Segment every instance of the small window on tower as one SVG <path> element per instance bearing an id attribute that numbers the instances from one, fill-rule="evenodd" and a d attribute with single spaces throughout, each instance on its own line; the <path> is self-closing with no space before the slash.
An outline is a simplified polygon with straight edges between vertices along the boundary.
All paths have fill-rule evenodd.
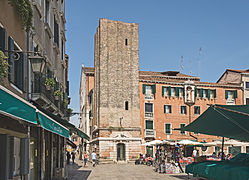
<path id="1" fill-rule="evenodd" d="M 128 39 L 125 39 L 125 44 L 127 47 L 128 43 Z"/>
<path id="2" fill-rule="evenodd" d="M 128 110 L 128 101 L 125 101 L 125 110 Z"/>

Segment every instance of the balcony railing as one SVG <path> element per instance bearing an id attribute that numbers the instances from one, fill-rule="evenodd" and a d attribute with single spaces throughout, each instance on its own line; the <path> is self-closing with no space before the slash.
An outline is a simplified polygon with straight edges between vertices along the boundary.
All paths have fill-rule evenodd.
<path id="1" fill-rule="evenodd" d="M 145 117 L 151 118 L 152 116 L 153 118 L 153 112 L 145 112 Z"/>
<path id="2" fill-rule="evenodd" d="M 145 134 L 145 138 L 148 137 L 155 137 L 155 130 L 151 129 L 145 129 L 145 133 L 143 134 Z"/>
<path id="3" fill-rule="evenodd" d="M 144 96 L 146 100 L 153 100 L 154 98 L 154 94 L 145 94 L 145 96 Z"/>
<path id="4" fill-rule="evenodd" d="M 54 94 L 55 91 L 54 88 L 47 89 L 47 87 L 45 85 L 45 78 L 36 78 L 35 81 L 32 82 L 32 99 L 36 100 L 38 99 L 42 99 L 48 104 L 54 104 L 56 108 L 58 108 L 61 112 L 61 113 L 65 115 L 66 111 L 66 108 L 63 102 L 63 99 L 66 99 L 66 97 L 62 98 L 59 98 L 59 100 L 56 100 Z"/>

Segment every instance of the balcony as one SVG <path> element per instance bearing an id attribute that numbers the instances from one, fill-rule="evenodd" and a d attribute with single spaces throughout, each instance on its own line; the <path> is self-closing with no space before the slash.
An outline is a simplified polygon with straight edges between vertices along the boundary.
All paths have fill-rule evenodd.
<path id="1" fill-rule="evenodd" d="M 32 84 L 32 90 L 31 99 L 41 106 L 42 107 L 48 110 L 53 113 L 54 112 L 59 113 L 62 117 L 65 113 L 65 109 L 66 109 L 63 103 L 63 101 L 62 99 L 56 100 L 54 94 L 55 91 L 54 88 L 49 89 L 48 90 L 44 84 L 45 80 L 45 78 L 38 78 L 33 81 Z"/>
<path id="2" fill-rule="evenodd" d="M 144 95 L 145 99 L 146 100 L 154 100 L 154 94 L 146 94 Z"/>
<path id="3" fill-rule="evenodd" d="M 145 112 L 145 117 L 149 118 L 153 118 L 153 112 Z"/>
<path id="4" fill-rule="evenodd" d="M 155 138 L 155 130 L 151 129 L 145 129 L 144 136 L 146 138 Z"/>
<path id="5" fill-rule="evenodd" d="M 228 98 L 227 101 L 227 105 L 235 105 L 235 99 L 233 98 Z"/>

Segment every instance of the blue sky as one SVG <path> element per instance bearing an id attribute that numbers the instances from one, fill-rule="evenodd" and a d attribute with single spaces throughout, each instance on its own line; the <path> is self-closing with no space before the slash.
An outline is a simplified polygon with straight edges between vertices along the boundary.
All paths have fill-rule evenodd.
<path id="1" fill-rule="evenodd" d="M 227 68 L 234 69 L 249 69 L 249 0 L 241 0 L 237 1 L 233 0 L 127 0 L 123 1 L 119 0 L 66 0 L 66 52 L 69 56 L 69 70 L 70 92 L 71 102 L 70 106 L 75 112 L 79 112 L 79 90 L 81 69 L 81 65 L 93 67 L 94 61 L 94 35 L 100 18 L 104 18 L 139 24 L 139 46 L 140 70 L 153 71 L 161 71 L 176 70 L 180 71 L 181 57 L 183 55 L 183 73 L 201 77 L 201 81 L 212 82 L 216 82 L 218 79 Z M 72 123 L 78 124 L 79 120 L 76 115 L 70 119 Z M 200 47 L 202 50 L 200 55 L 199 51 Z"/>

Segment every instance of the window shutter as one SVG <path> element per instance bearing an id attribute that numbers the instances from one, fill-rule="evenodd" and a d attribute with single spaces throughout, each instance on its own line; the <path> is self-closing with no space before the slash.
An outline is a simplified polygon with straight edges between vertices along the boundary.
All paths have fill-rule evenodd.
<path id="1" fill-rule="evenodd" d="M 153 121 L 146 121 L 146 129 L 153 129 Z"/>
<path id="2" fill-rule="evenodd" d="M 216 98 L 216 88 L 214 91 L 214 98 Z"/>
<path id="3" fill-rule="evenodd" d="M 202 99 L 203 95 L 203 88 L 201 88 L 200 91 L 200 96 Z"/>
<path id="4" fill-rule="evenodd" d="M 0 27 L 0 49 L 1 51 L 5 51 L 5 44 L 6 32 L 4 28 Z"/>
<path id="5" fill-rule="evenodd" d="M 210 89 L 207 89 L 207 98 L 210 99 Z"/>
<path id="6" fill-rule="evenodd" d="M 24 57 L 25 59 L 24 53 L 19 53 L 20 57 L 18 61 L 17 59 L 15 66 L 16 64 L 15 80 L 16 82 L 15 83 L 18 88 L 22 90 L 23 90 L 24 74 Z"/>
<path id="7" fill-rule="evenodd" d="M 170 98 L 171 94 L 171 87 L 169 85 L 168 90 L 168 95 Z"/>
<path id="8" fill-rule="evenodd" d="M 164 98 L 164 86 L 162 86 L 162 95 Z"/>
<path id="9" fill-rule="evenodd" d="M 145 93 L 146 85 L 144 84 L 143 83 L 142 92 L 144 95 Z"/>
<path id="10" fill-rule="evenodd" d="M 14 171 L 15 162 L 14 155 L 14 136 L 9 136 L 9 179 L 13 179 Z"/>
<path id="11" fill-rule="evenodd" d="M 166 105 L 164 105 L 164 113 L 166 113 Z"/>
<path id="12" fill-rule="evenodd" d="M 235 90 L 234 92 L 233 90 L 233 96 L 235 100 L 237 97 L 237 90 Z"/>
<path id="13" fill-rule="evenodd" d="M 199 89 L 195 88 L 195 97 L 197 97 L 197 90 Z"/>
<path id="14" fill-rule="evenodd" d="M 20 142 L 20 174 L 23 175 L 27 175 L 29 172 L 29 139 L 27 138 L 22 138 Z"/>
<path id="15" fill-rule="evenodd" d="M 156 92 L 156 84 L 152 85 L 152 94 L 155 94 Z"/>
<path id="16" fill-rule="evenodd" d="M 185 96 L 185 88 L 182 88 L 183 92 L 183 96 Z"/>
<path id="17" fill-rule="evenodd" d="M 225 90 L 225 99 L 228 99 L 228 92 L 229 91 Z"/>
<path id="18" fill-rule="evenodd" d="M 179 87 L 176 87 L 176 96 L 179 97 Z"/>
<path id="19" fill-rule="evenodd" d="M 14 54 L 13 55 L 14 47 L 14 41 L 9 35 L 8 40 L 8 52 L 9 50 L 8 57 L 9 55 L 8 61 L 9 67 L 8 78 L 10 82 L 14 83 L 14 72 L 15 68 L 14 57 L 13 58 Z"/>

